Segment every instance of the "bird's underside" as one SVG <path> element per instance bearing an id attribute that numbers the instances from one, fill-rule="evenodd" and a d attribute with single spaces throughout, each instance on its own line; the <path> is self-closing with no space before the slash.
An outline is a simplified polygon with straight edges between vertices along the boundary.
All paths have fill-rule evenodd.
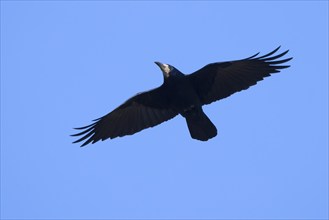
<path id="1" fill-rule="evenodd" d="M 254 55 L 245 59 L 224 62 L 212 63 L 189 75 L 185 75 L 174 67 L 167 64 L 156 62 L 163 73 L 164 79 L 164 83 L 159 87 L 149 91 L 137 94 L 103 117 L 94 120 L 94 123 L 84 127 L 75 128 L 82 131 L 71 136 L 83 136 L 73 143 L 84 141 L 82 146 L 102 140 L 111 139 L 127 135 L 131 135 L 147 128 L 152 127 L 171 119 L 180 114 L 185 118 L 192 138 L 203 141 L 205 141 L 217 135 L 217 129 L 202 110 L 202 106 L 227 97 L 235 93 L 246 89 L 274 73 L 280 72 L 280 70 L 290 66 L 282 64 L 292 59 L 292 58 L 281 59 L 288 51 L 275 55 L 279 48 L 263 56 Z"/>

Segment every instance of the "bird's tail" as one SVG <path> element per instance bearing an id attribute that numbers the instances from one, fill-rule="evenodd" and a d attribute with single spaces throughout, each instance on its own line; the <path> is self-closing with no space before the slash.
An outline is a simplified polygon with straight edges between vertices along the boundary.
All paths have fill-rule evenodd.
<path id="1" fill-rule="evenodd" d="M 217 135 L 217 130 L 215 126 L 206 115 L 203 111 L 192 111 L 185 116 L 185 117 L 191 137 L 198 140 L 205 141 L 214 137 Z"/>

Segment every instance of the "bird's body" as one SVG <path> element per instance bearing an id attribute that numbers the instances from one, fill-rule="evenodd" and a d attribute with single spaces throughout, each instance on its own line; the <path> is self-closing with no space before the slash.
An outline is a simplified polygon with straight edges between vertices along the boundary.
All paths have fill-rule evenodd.
<path id="1" fill-rule="evenodd" d="M 170 104 L 173 109 L 183 115 L 184 115 L 184 112 L 190 109 L 194 106 L 201 106 L 201 104 L 198 96 L 190 81 L 189 81 L 185 75 L 182 75 L 178 78 L 173 80 L 171 79 L 165 84 L 169 101 Z"/>
<path id="2" fill-rule="evenodd" d="M 216 128 L 204 113 L 202 109 L 202 104 L 196 90 L 191 82 L 188 77 L 175 68 L 173 71 L 176 71 L 175 77 L 170 77 L 166 79 L 163 85 L 166 86 L 168 101 L 170 108 L 177 112 L 186 119 L 187 124 L 191 134 L 192 138 L 200 140 L 205 141 L 217 135 L 217 130 Z"/>
<path id="3" fill-rule="evenodd" d="M 257 54 L 251 57 L 244 59 L 235 61 L 223 62 L 209 64 L 194 73 L 187 75 L 184 74 L 174 67 L 167 64 L 163 64 L 159 62 L 154 62 L 159 66 L 163 73 L 164 81 L 160 87 L 146 92 L 140 93 L 130 99 L 108 114 L 98 119 L 92 124 L 84 127 L 76 128 L 84 131 L 72 136 L 84 135 L 80 139 L 74 142 L 74 143 L 86 140 L 82 146 L 102 140 L 134 134 L 146 128 L 155 126 L 174 117 L 179 114 L 185 118 L 192 138 L 203 141 L 205 141 L 217 135 L 217 129 L 207 116 L 203 113 L 202 106 L 227 97 L 234 93 L 248 88 L 271 74 L 290 66 L 277 65 L 288 61 L 293 58 L 281 60 L 276 60 L 285 55 L 288 51 L 275 56 L 271 56 L 280 48 L 277 49 L 266 55 L 256 58 Z"/>

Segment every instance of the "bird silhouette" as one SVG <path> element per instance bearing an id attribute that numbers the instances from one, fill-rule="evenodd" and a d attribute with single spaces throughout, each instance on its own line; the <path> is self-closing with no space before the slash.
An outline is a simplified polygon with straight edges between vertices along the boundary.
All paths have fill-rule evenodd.
<path id="1" fill-rule="evenodd" d="M 247 89 L 272 74 L 280 72 L 281 69 L 288 68 L 290 65 L 282 65 L 293 58 L 279 59 L 289 52 L 287 51 L 274 55 L 281 48 L 279 47 L 264 56 L 258 56 L 259 53 L 247 58 L 239 60 L 211 63 L 191 74 L 186 75 L 181 72 L 172 65 L 156 62 L 163 74 L 164 81 L 160 87 L 133 96 L 111 112 L 104 116 L 94 120 L 93 124 L 75 129 L 82 130 L 82 131 L 71 136 L 83 136 L 72 143 L 84 141 L 81 147 L 91 143 L 95 143 L 101 140 L 111 139 L 134 134 L 144 129 L 155 126 L 171 119 L 178 115 L 183 116 L 186 120 L 189 131 L 192 138 L 202 141 L 207 141 L 217 135 L 217 130 L 215 126 L 203 111 L 202 106 L 225 98 L 237 92 Z"/>

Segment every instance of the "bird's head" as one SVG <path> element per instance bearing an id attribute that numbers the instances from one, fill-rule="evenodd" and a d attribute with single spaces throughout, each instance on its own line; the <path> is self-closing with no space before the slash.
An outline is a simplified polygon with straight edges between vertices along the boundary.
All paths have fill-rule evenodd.
<path id="1" fill-rule="evenodd" d="M 162 72 L 165 78 L 169 78 L 171 76 L 175 69 L 174 67 L 168 64 L 166 64 L 159 62 L 155 62 L 156 65 L 158 65 Z"/>

